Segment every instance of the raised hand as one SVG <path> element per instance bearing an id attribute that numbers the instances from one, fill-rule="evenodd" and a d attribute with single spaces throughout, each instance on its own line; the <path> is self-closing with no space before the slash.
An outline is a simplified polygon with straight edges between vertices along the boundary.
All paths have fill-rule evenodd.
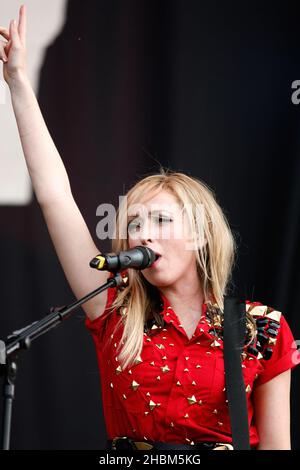
<path id="1" fill-rule="evenodd" d="M 6 82 L 10 85 L 13 81 L 18 79 L 21 75 L 26 73 L 26 7 L 22 5 L 19 11 L 19 15 L 18 24 L 15 19 L 10 21 L 9 29 L 0 26 L 0 58 L 3 62 L 3 75 Z"/>

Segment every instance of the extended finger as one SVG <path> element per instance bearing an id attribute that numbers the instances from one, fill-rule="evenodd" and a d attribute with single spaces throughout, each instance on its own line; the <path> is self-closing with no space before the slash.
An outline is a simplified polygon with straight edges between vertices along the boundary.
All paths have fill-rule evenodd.
<path id="1" fill-rule="evenodd" d="M 26 25 L 27 21 L 26 14 L 26 9 L 25 5 L 20 6 L 19 15 L 18 31 L 21 42 L 25 45 L 26 41 Z"/>
<path id="2" fill-rule="evenodd" d="M 12 44 L 12 47 L 19 48 L 21 47 L 21 43 L 18 31 L 17 24 L 15 20 L 11 20 L 10 24 L 10 28 L 9 31 Z"/>
<path id="3" fill-rule="evenodd" d="M 5 28 L 0 27 L 0 35 L 4 37 L 5 39 L 9 40 L 9 30 L 8 30 Z"/>

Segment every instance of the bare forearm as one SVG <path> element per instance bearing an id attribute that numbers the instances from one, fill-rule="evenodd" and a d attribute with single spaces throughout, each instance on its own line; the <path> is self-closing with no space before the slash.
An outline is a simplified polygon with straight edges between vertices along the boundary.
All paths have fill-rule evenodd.
<path id="1" fill-rule="evenodd" d="M 10 84 L 12 103 L 19 131 L 22 146 L 32 183 L 39 203 L 44 204 L 50 200 L 65 192 L 70 192 L 69 180 L 63 163 L 46 126 L 36 98 L 29 81 L 25 74 Z"/>

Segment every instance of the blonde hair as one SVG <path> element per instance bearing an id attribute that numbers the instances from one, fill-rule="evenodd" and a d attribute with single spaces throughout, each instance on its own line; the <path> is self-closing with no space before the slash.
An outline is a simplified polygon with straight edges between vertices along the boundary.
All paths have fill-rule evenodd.
<path id="1" fill-rule="evenodd" d="M 154 195 L 164 190 L 173 194 L 181 205 L 191 227 L 195 246 L 199 246 L 199 227 L 196 222 L 196 209 L 200 204 L 202 208 L 203 233 L 206 243 L 200 248 L 195 250 L 197 269 L 202 286 L 205 301 L 212 301 L 222 312 L 224 308 L 224 297 L 227 293 L 235 258 L 236 246 L 235 241 L 227 220 L 212 191 L 203 181 L 179 172 L 161 169 L 160 173 L 147 176 L 135 184 L 127 194 L 127 207 L 141 202 L 148 195 Z M 148 282 L 138 270 L 128 269 L 128 284 L 124 289 L 119 291 L 112 307 L 123 313 L 119 323 L 123 323 L 124 329 L 118 349 L 118 358 L 124 370 L 127 366 L 135 363 L 141 354 L 143 343 L 144 324 L 151 313 L 155 316 L 156 302 L 158 298 L 157 289 Z M 122 239 L 120 233 L 127 233 L 127 210 L 121 205 L 117 212 L 115 234 L 112 245 L 113 251 L 118 252 L 128 249 L 128 237 Z"/>

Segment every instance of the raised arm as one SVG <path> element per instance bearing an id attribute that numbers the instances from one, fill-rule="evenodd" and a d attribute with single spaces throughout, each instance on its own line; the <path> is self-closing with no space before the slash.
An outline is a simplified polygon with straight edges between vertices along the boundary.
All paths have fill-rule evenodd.
<path id="1" fill-rule="evenodd" d="M 26 72 L 26 7 L 21 5 L 18 23 L 14 20 L 10 21 L 9 29 L 0 28 L 1 41 L 0 46 L 0 58 L 3 62 L 3 76 L 9 87 L 14 111 L 24 154 L 34 190 L 45 219 L 51 238 L 67 279 L 76 297 L 79 298 L 93 290 L 106 281 L 108 272 L 97 272 L 89 267 L 89 262 L 99 251 L 92 238 L 85 222 L 73 198 L 66 170 L 47 128 Z M 105 306 L 107 294 L 104 292 L 88 302 L 83 307 L 89 318 L 94 319 L 102 313 Z"/>

